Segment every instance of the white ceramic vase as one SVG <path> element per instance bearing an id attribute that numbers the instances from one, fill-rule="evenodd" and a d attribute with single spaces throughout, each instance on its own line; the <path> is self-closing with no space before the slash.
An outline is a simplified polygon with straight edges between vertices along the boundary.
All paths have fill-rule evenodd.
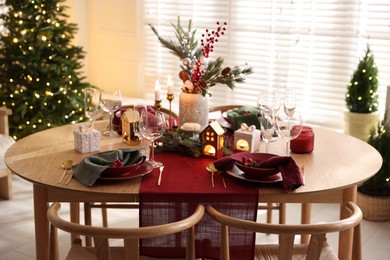
<path id="1" fill-rule="evenodd" d="M 201 127 L 201 131 L 208 125 L 209 103 L 209 97 L 198 94 L 189 93 L 181 92 L 179 98 L 179 127 L 186 123 L 198 123 Z"/>

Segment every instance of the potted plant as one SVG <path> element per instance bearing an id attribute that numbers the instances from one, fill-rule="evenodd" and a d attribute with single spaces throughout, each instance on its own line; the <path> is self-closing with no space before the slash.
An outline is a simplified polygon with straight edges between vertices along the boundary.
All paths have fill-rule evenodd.
<path id="1" fill-rule="evenodd" d="M 346 104 L 348 111 L 346 111 L 344 115 L 345 121 L 345 132 L 364 141 L 367 141 L 372 128 L 376 126 L 379 120 L 378 105 L 378 92 L 377 94 L 378 84 L 377 75 L 378 71 L 374 59 L 374 57 L 368 45 L 364 58 L 361 59 L 350 81 L 345 98 Z"/>
<path id="2" fill-rule="evenodd" d="M 387 113 L 386 113 L 383 121 L 379 122 L 377 126 L 371 129 L 371 133 L 367 142 L 370 144 L 381 154 L 383 161 L 382 167 L 380 169 L 374 176 L 362 184 L 358 189 L 357 203 L 361 208 L 364 214 L 364 218 L 369 220 L 380 221 L 390 220 L 390 121 L 387 121 Z"/>

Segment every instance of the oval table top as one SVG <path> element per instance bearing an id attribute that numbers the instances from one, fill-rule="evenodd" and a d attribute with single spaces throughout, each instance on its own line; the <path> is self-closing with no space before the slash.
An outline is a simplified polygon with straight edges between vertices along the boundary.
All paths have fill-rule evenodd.
<path id="1" fill-rule="evenodd" d="M 73 181 L 67 185 L 57 183 L 63 171 L 61 167 L 63 160 L 72 160 L 77 163 L 91 152 L 82 154 L 74 150 L 74 138 L 73 131 L 78 129 L 78 125 L 64 125 L 33 134 L 19 140 L 8 149 L 5 155 L 5 162 L 11 171 L 30 182 L 52 188 L 95 193 L 123 195 L 138 195 L 141 178 L 136 178 L 120 182 L 113 182 L 92 187 L 85 187 L 77 181 Z M 289 153 L 299 165 L 304 165 L 305 173 L 305 185 L 296 190 L 288 195 L 313 193 L 323 191 L 339 190 L 353 186 L 363 182 L 375 174 L 381 167 L 382 159 L 379 153 L 371 145 L 356 138 L 330 130 L 324 128 L 314 127 L 315 137 L 314 152 L 307 154 Z M 101 136 L 101 151 L 129 147 L 123 142 L 121 137 L 113 137 Z M 285 143 L 282 139 L 269 144 L 269 153 L 285 155 Z M 260 194 L 280 194 L 285 192 L 279 188 L 262 186 Z M 99 130 L 103 129 L 108 121 L 97 121 L 95 127 Z M 264 143 L 260 143 L 260 151 L 264 150 Z"/>

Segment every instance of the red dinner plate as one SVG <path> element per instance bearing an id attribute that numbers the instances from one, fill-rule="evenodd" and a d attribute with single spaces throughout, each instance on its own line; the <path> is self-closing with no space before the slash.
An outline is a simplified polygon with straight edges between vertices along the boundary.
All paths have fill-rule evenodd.
<path id="1" fill-rule="evenodd" d="M 99 178 L 99 179 L 104 180 L 123 180 L 130 179 L 143 176 L 149 174 L 153 169 L 153 167 L 149 162 L 145 161 L 144 163 L 137 168 L 132 168 L 131 171 L 129 171 L 120 175 L 116 174 L 102 174 Z M 126 167 L 122 167 L 120 168 L 124 168 Z"/>

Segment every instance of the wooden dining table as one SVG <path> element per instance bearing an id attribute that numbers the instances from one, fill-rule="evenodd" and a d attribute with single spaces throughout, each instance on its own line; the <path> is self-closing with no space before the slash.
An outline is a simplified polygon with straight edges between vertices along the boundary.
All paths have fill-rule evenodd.
<path id="1" fill-rule="evenodd" d="M 61 166 L 64 160 L 73 160 L 76 164 L 91 153 L 79 153 L 74 148 L 74 130 L 79 130 L 79 125 L 72 124 L 53 128 L 33 134 L 19 140 L 8 149 L 5 155 L 5 163 L 12 172 L 29 182 L 33 183 L 36 259 L 49 259 L 49 224 L 46 214 L 50 201 L 71 202 L 71 221 L 79 222 L 78 206 L 80 202 L 120 202 L 139 201 L 139 194 L 142 178 L 134 178 L 124 181 L 110 182 L 90 187 L 86 187 L 74 179 L 67 185 L 58 182 L 63 170 Z M 310 223 L 310 203 L 338 203 L 342 205 L 349 201 L 356 202 L 357 186 L 377 173 L 382 164 L 382 159 L 379 153 L 370 145 L 356 138 L 321 127 L 313 127 L 315 135 L 314 151 L 306 154 L 289 153 L 298 164 L 304 166 L 305 185 L 288 194 L 279 186 L 262 186 L 259 190 L 259 202 L 268 202 L 302 203 L 303 207 L 302 223 Z M 356 256 L 361 256 L 361 248 L 357 246 L 360 242 L 359 234 L 354 236 L 352 229 L 341 233 L 339 237 L 339 259 L 352 259 L 352 252 Z M 102 151 L 112 150 L 129 147 L 120 136 L 101 136 L 100 143 Z M 285 143 L 282 139 L 269 143 L 269 152 L 274 154 L 285 155 Z M 106 126 L 107 121 L 98 121 L 95 128 L 101 130 Z M 350 214 L 340 207 L 340 218 L 344 218 Z M 264 144 L 260 143 L 259 152 L 264 152 Z M 173 174 L 164 171 L 164 175 Z"/>

